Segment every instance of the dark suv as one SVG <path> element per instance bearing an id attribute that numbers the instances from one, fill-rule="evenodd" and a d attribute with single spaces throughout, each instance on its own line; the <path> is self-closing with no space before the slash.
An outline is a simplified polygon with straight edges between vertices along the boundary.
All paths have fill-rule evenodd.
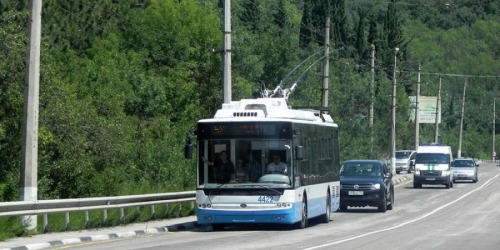
<path id="1" fill-rule="evenodd" d="M 392 175 L 389 167 L 383 161 L 375 160 L 350 160 L 344 162 L 340 171 L 340 184 L 341 188 L 340 203 L 339 209 L 342 211 L 346 211 L 348 206 L 357 207 L 362 207 L 369 206 L 378 207 L 378 211 L 383 212 L 393 209 L 394 201 L 394 189 L 392 181 Z"/>

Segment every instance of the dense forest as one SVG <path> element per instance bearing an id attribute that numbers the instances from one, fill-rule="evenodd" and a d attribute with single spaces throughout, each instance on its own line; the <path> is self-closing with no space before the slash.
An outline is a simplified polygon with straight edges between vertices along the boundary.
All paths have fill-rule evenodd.
<path id="1" fill-rule="evenodd" d="M 198 119 L 211 117 L 222 104 L 222 53 L 216 53 L 223 48 L 223 0 L 44 0 L 42 14 L 38 172 L 38 199 L 74 198 L 188 190 L 194 190 L 195 178 L 194 160 L 186 160 L 183 156 L 184 139 L 187 131 L 195 126 Z M 386 158 L 390 153 L 393 73 L 396 59 L 397 101 L 397 149 L 412 149 L 415 144 L 415 125 L 410 116 L 411 104 L 408 97 L 416 95 L 417 69 L 421 68 L 421 95 L 436 96 L 441 77 L 442 121 L 439 128 L 439 140 L 451 146 L 457 152 L 458 147 L 462 97 L 465 81 L 466 87 L 462 156 L 490 158 L 492 149 L 493 101 L 500 89 L 500 1 L 486 0 L 458 0 L 451 2 L 436 0 L 232 0 L 231 5 L 232 41 L 232 99 L 259 97 L 264 88 L 273 89 L 281 82 L 288 87 L 298 81 L 298 88 L 290 97 L 290 105 L 317 107 L 321 104 L 323 65 L 320 59 L 325 45 L 326 16 L 330 18 L 329 97 L 332 117 L 340 126 L 341 160 L 356 158 Z M 29 0 L 0 0 L 0 201 L 19 200 L 21 150 L 26 54 L 28 43 Z M 434 124 L 420 124 L 420 142 L 434 141 Z M 374 105 L 373 126 L 369 123 L 372 77 L 374 77 Z M 375 47 L 375 67 L 372 75 L 371 61 L 372 43 Z"/>

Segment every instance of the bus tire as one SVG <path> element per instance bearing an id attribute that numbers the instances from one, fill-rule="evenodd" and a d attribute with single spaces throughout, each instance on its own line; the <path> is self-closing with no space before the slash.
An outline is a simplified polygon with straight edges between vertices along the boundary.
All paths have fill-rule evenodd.
<path id="1" fill-rule="evenodd" d="M 302 229 L 306 228 L 308 223 L 307 212 L 307 201 L 305 197 L 304 197 L 301 204 L 301 220 L 297 223 L 296 224 L 296 229 Z"/>
<path id="2" fill-rule="evenodd" d="M 321 220 L 322 223 L 328 223 L 330 222 L 331 206 L 331 197 L 329 192 L 327 192 L 326 203 L 325 210 L 326 208 L 325 214 L 322 215 Z"/>

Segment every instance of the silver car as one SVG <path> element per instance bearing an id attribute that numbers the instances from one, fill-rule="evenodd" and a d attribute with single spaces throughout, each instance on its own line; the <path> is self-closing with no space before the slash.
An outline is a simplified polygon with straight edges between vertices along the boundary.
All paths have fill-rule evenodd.
<path id="1" fill-rule="evenodd" d="M 455 182 L 459 180 L 472 180 L 475 184 L 478 180 L 478 167 L 479 165 L 471 158 L 456 158 L 452 164 L 453 168 L 453 182 Z"/>
<path id="2" fill-rule="evenodd" d="M 396 160 L 396 172 L 398 175 L 402 171 L 407 171 L 407 173 L 411 173 L 413 169 L 414 162 L 416 155 L 416 151 L 412 150 L 399 150 L 395 152 Z"/>

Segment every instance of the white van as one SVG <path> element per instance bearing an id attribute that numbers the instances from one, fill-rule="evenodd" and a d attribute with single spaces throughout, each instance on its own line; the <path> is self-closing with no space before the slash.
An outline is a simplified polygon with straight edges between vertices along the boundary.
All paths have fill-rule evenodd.
<path id="1" fill-rule="evenodd" d="M 398 175 L 402 171 L 407 171 L 407 173 L 411 173 L 413 169 L 414 162 L 416 155 L 416 151 L 412 150 L 397 150 L 396 152 L 395 150 L 396 162 L 396 172 Z"/>
<path id="2" fill-rule="evenodd" d="M 415 167 L 413 183 L 414 188 L 421 188 L 423 184 L 442 184 L 449 188 L 453 187 L 453 178 L 452 169 L 453 155 L 450 146 L 435 144 L 427 145 L 419 146 L 415 161 Z"/>

